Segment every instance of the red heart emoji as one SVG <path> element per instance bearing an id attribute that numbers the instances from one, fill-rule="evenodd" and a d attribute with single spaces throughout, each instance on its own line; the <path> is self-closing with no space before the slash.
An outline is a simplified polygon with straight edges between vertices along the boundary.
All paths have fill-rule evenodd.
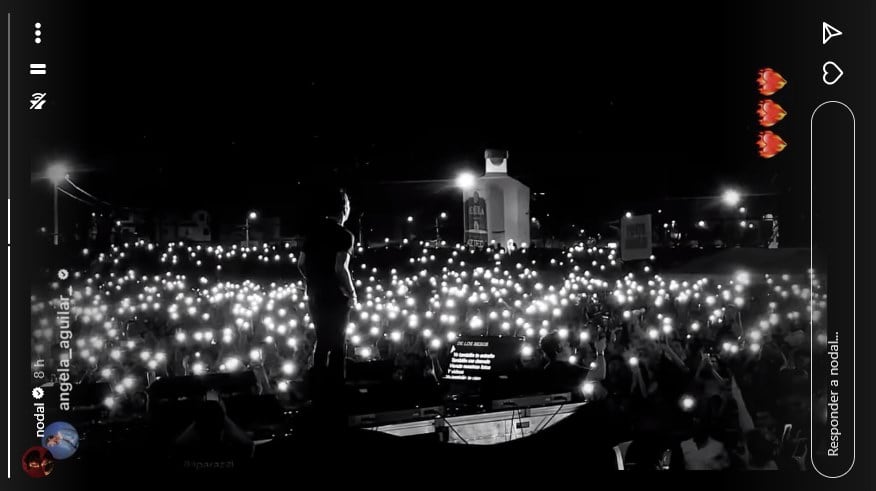
<path id="1" fill-rule="evenodd" d="M 763 158 L 771 158 L 773 157 L 786 148 L 787 144 L 780 136 L 768 130 L 760 132 L 758 140 L 756 142 L 759 148 L 759 155 Z"/>
<path id="2" fill-rule="evenodd" d="M 764 127 L 771 127 L 783 119 L 788 114 L 781 106 L 770 99 L 764 99 L 759 102 L 757 112 L 759 119 L 760 125 Z"/>
<path id="3" fill-rule="evenodd" d="M 787 84 L 787 80 L 780 74 L 771 68 L 764 68 L 759 71 L 759 76 L 757 80 L 760 87 L 759 92 L 763 95 L 768 96 L 772 95 L 781 89 Z"/>

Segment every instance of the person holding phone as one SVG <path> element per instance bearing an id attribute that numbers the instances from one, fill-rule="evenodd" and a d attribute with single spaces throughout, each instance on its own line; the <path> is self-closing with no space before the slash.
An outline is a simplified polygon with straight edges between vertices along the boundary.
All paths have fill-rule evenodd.
<path id="1" fill-rule="evenodd" d="M 558 331 L 552 331 L 540 339 L 539 345 L 544 355 L 546 362 L 543 368 L 543 387 L 550 391 L 560 392 L 574 390 L 585 380 L 588 370 L 581 366 L 560 359 L 559 356 L 563 351 L 565 343 L 559 335 Z M 604 366 L 604 338 L 601 342 L 602 348 L 598 357 Z M 599 379 L 604 378 L 604 369 L 603 374 Z"/>
<path id="2" fill-rule="evenodd" d="M 226 408 L 220 393 L 213 388 L 206 392 L 200 408 L 195 415 L 194 421 L 175 439 L 170 451 L 171 460 L 180 470 L 193 471 L 205 470 L 210 471 L 220 469 L 227 470 L 240 469 L 250 464 L 255 451 L 255 444 L 242 428 L 228 417 Z"/>
<path id="3" fill-rule="evenodd" d="M 744 398 L 735 378 L 731 376 L 730 381 L 730 390 L 731 396 L 737 406 L 739 426 L 744 439 L 743 460 L 747 470 L 779 470 L 775 460 L 776 446 L 765 437 L 762 431 L 755 426 L 753 419 L 746 406 Z"/>

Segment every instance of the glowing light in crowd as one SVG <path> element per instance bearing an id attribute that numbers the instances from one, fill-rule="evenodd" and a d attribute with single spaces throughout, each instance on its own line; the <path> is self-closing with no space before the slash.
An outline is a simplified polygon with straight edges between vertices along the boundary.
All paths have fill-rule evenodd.
<path id="1" fill-rule="evenodd" d="M 390 354 L 425 347 L 433 350 L 448 349 L 460 336 L 486 334 L 526 337 L 520 355 L 525 358 L 535 357 L 539 338 L 553 331 L 563 340 L 571 340 L 568 363 L 588 365 L 595 326 L 583 320 L 581 313 L 592 307 L 605 310 L 614 325 L 639 326 L 646 336 L 635 341 L 648 344 L 667 339 L 685 339 L 712 334 L 726 323 L 744 323 L 743 338 L 721 345 L 723 358 L 760 352 L 789 323 L 820 322 L 825 296 L 810 291 L 810 282 L 792 286 L 790 275 L 758 276 L 748 272 L 737 272 L 724 285 L 708 279 L 681 281 L 655 274 L 646 266 L 622 272 L 615 247 L 576 245 L 535 258 L 528 255 L 525 245 L 518 248 L 493 243 L 482 252 L 463 246 L 443 248 L 424 242 L 413 241 L 400 249 L 410 251 L 415 267 L 409 267 L 406 259 L 384 267 L 364 263 L 367 246 L 355 258 L 354 280 L 361 300 L 344 332 L 359 358 L 379 359 L 387 355 L 381 344 L 391 340 Z M 300 364 L 313 350 L 313 321 L 308 312 L 304 284 L 300 278 L 284 283 L 217 275 L 216 261 L 237 272 L 279 258 L 285 267 L 296 268 L 282 245 L 261 244 L 250 248 L 173 244 L 157 245 L 140 240 L 112 247 L 107 252 L 90 251 L 87 258 L 100 266 L 98 273 L 75 272 L 75 317 L 80 329 L 73 360 L 80 370 L 93 371 L 110 384 L 118 402 L 149 382 L 143 371 L 154 377 L 170 376 L 181 363 L 191 375 L 246 370 L 262 364 L 278 391 L 306 375 Z M 47 353 L 47 341 L 58 337 L 52 326 L 52 302 L 34 295 L 32 299 L 34 354 Z M 168 326 L 171 344 L 167 345 L 137 332 L 143 322 L 159 322 Z M 162 270 L 147 275 L 137 266 L 144 256 Z M 640 358 L 627 355 L 630 366 L 636 366 Z M 818 342 L 826 343 L 826 336 L 819 333 Z M 818 292 L 818 282 L 813 278 L 812 287 Z"/>
<path id="2" fill-rule="evenodd" d="M 695 407 L 696 403 L 695 398 L 689 395 L 684 395 L 680 400 L 680 404 L 681 408 L 685 411 L 691 411 Z"/>
<path id="3" fill-rule="evenodd" d="M 595 391 L 595 385 L 592 381 L 587 381 L 582 384 L 581 389 L 582 393 L 586 396 L 588 396 L 588 397 L 593 395 Z"/>
<path id="4" fill-rule="evenodd" d="M 235 371 L 241 368 L 242 362 L 236 357 L 231 357 L 225 361 L 224 365 L 228 371 Z M 250 354 L 252 358 L 252 351 Z M 258 350 L 253 350 L 256 351 Z"/>

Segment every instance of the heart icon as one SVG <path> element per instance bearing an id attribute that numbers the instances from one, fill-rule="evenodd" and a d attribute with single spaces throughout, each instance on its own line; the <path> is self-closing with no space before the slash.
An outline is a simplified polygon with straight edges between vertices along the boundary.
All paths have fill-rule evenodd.
<path id="1" fill-rule="evenodd" d="M 832 61 L 828 61 L 823 64 L 823 82 L 828 85 L 833 85 L 842 77 L 844 73 L 837 64 Z"/>

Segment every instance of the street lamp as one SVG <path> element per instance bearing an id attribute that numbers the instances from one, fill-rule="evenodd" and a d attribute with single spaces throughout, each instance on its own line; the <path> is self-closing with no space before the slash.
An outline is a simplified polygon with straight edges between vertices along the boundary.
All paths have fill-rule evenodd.
<path id="1" fill-rule="evenodd" d="M 446 220 L 448 216 L 446 212 L 441 212 L 439 216 L 436 216 L 435 221 L 436 244 L 436 248 L 440 243 L 440 220 Z"/>
<path id="2" fill-rule="evenodd" d="M 462 172 L 456 179 L 456 186 L 464 190 L 470 190 L 474 188 L 476 184 L 476 178 L 473 173 L 469 172 Z"/>
<path id="3" fill-rule="evenodd" d="M 250 222 L 258 219 L 258 215 L 255 211 L 251 211 L 246 215 L 245 226 L 245 241 L 247 250 L 250 246 Z"/>
<path id="4" fill-rule="evenodd" d="M 737 190 L 729 189 L 724 192 L 722 196 L 722 200 L 727 206 L 732 207 L 736 207 L 741 200 L 741 194 Z"/>
<path id="5" fill-rule="evenodd" d="M 473 173 L 469 172 L 462 172 L 456 177 L 455 185 L 463 191 L 463 201 L 465 201 L 465 193 L 475 188 L 477 184 L 477 179 Z M 463 204 L 463 221 L 464 227 L 467 222 L 465 206 Z M 467 239 L 464 231 L 463 238 L 463 242 Z"/>
<path id="6" fill-rule="evenodd" d="M 408 216 L 405 220 L 406 225 L 403 226 L 402 234 L 403 244 L 407 244 L 405 237 L 406 235 L 409 239 L 413 240 L 415 236 L 415 228 L 413 224 L 414 220 L 414 216 Z"/>
<path id="7" fill-rule="evenodd" d="M 55 246 L 59 245 L 59 215 L 58 190 L 60 185 L 68 176 L 68 169 L 63 163 L 58 163 L 50 166 L 46 172 L 46 177 L 53 183 L 53 204 L 54 211 L 53 220 L 54 224 L 53 239 L 53 243 Z"/>

